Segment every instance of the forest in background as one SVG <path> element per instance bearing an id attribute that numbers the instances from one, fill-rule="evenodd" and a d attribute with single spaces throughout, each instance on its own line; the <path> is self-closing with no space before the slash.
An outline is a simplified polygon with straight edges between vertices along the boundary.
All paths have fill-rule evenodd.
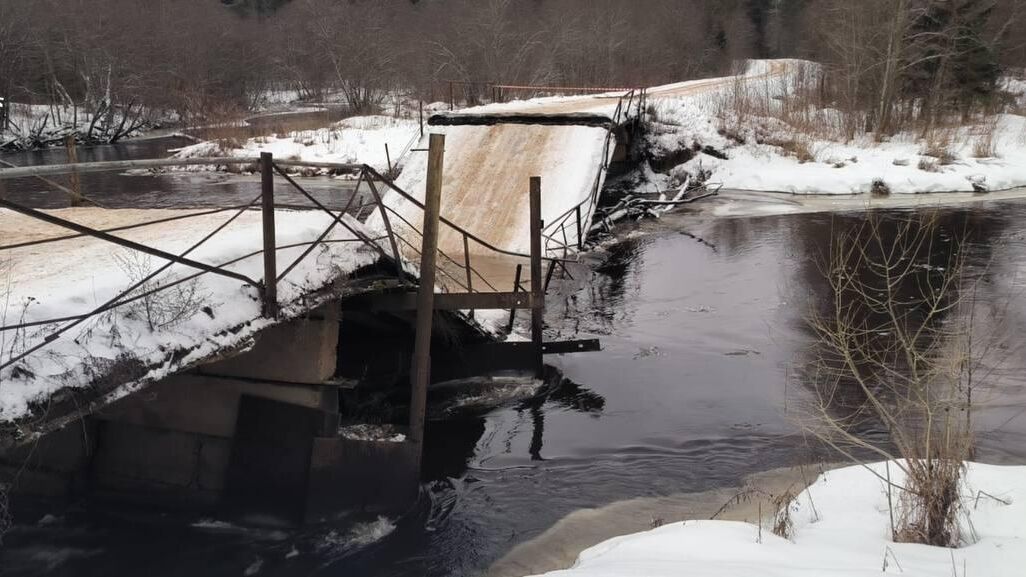
<path id="1" fill-rule="evenodd" d="M 994 98 L 997 78 L 1026 62 L 1026 7 L 1018 0 L 217 0 L 0 0 L 0 95 L 10 102 L 75 105 L 90 109 L 138 106 L 188 122 L 228 117 L 261 106 L 268 92 L 287 91 L 316 101 L 337 93 L 356 112 L 374 111 L 384 95 L 399 93 L 428 101 L 447 99 L 448 80 L 571 86 L 648 86 L 729 72 L 732 62 L 748 58 L 796 57 L 822 62 L 839 106 L 864 109 L 871 117 L 869 127 L 891 123 L 892 103 L 930 97 L 932 105 L 969 108 Z"/>

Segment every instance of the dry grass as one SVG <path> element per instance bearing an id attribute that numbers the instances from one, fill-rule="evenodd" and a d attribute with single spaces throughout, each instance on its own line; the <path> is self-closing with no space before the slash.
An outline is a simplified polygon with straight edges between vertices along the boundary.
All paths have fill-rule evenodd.
<path id="1" fill-rule="evenodd" d="M 954 135 L 972 119 L 979 123 L 974 130 L 974 156 L 982 158 L 995 156 L 996 115 L 1003 112 L 1026 115 L 1019 100 L 1012 99 L 1000 104 L 980 107 L 964 116 L 961 112 L 951 111 L 941 113 L 929 112 L 922 101 L 895 102 L 888 132 L 874 131 L 872 115 L 858 107 L 859 98 L 846 93 L 847 87 L 831 73 L 810 65 L 798 67 L 782 78 L 764 79 L 737 78 L 716 96 L 714 108 L 722 135 L 742 136 L 771 120 L 777 123 L 776 132 L 802 136 L 807 140 L 820 140 L 834 142 L 850 142 L 862 135 L 870 134 L 879 143 L 899 134 L 916 134 L 924 141 L 923 154 L 935 157 L 942 166 L 958 160 L 950 151 Z M 785 136 L 778 136 L 776 140 L 787 140 Z M 1026 145 L 1026 132 L 1022 141 Z"/>
<path id="2" fill-rule="evenodd" d="M 208 296 L 200 291 L 196 280 L 175 285 L 168 282 L 172 280 L 166 277 L 149 278 L 156 272 L 156 266 L 151 257 L 134 251 L 122 250 L 113 255 L 117 265 L 130 280 L 132 285 L 143 283 L 132 293 L 140 293 L 141 298 L 132 303 L 121 308 L 120 313 L 126 318 L 143 320 L 151 331 L 172 328 L 190 319 L 203 311 L 211 311 L 203 304 L 208 300 Z M 160 290 L 152 294 L 146 294 L 152 290 Z M 207 312 L 212 317 L 214 313 Z"/>
<path id="3" fill-rule="evenodd" d="M 996 136 L 998 129 L 997 118 L 992 118 L 974 127 L 973 132 L 973 148 L 972 153 L 974 158 L 992 158 L 997 156 L 996 145 Z"/>
<path id="4" fill-rule="evenodd" d="M 801 163 L 814 162 L 816 157 L 811 148 L 810 140 L 806 137 L 800 135 L 795 137 L 784 139 L 776 139 L 772 138 L 764 140 L 763 143 L 779 147 L 786 155 L 794 157 Z"/>
<path id="5" fill-rule="evenodd" d="M 961 512 L 959 489 L 964 471 L 964 461 L 958 458 L 969 454 L 958 447 L 951 447 L 946 450 L 952 458 L 908 461 L 911 474 L 907 477 L 903 492 L 899 493 L 898 512 L 893 538 L 896 542 L 925 544 L 942 547 L 955 547 L 963 541 L 959 531 L 958 518 Z"/>
<path id="6" fill-rule="evenodd" d="M 951 150 L 952 145 L 955 137 L 955 131 L 953 127 L 935 127 L 926 131 L 923 138 L 923 143 L 921 151 L 923 155 L 935 158 L 937 163 L 942 166 L 950 165 L 957 161 L 957 157 Z"/>
<path id="7" fill-rule="evenodd" d="M 771 500 L 777 511 L 772 529 L 772 533 L 782 538 L 790 540 L 794 537 L 794 525 L 791 507 L 797 496 L 789 489 L 776 496 Z"/>
<path id="8" fill-rule="evenodd" d="M 856 128 L 864 123 L 864 119 L 844 115 L 823 100 L 824 87 L 821 73 L 815 65 L 799 65 L 783 77 L 768 79 L 735 78 L 728 89 L 720 94 L 715 106 L 716 114 L 720 121 L 720 129 L 730 134 L 743 134 L 746 129 L 768 119 L 781 123 L 787 132 L 803 136 L 806 141 L 817 139 L 832 141 L 845 141 L 854 138 Z"/>

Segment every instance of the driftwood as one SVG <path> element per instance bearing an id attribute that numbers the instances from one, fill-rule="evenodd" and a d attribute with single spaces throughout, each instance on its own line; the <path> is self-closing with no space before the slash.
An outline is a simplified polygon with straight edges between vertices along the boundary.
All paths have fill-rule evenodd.
<path id="1" fill-rule="evenodd" d="M 678 188 L 651 194 L 660 194 L 659 200 L 648 199 L 633 195 L 626 197 L 615 205 L 606 209 L 600 209 L 596 216 L 596 222 L 589 228 L 589 233 L 600 232 L 609 232 L 614 224 L 627 218 L 635 218 L 639 220 L 646 217 L 657 218 L 678 206 L 695 202 L 718 195 L 719 187 L 710 191 L 705 184 L 689 188 L 690 179 Z M 670 200 L 665 200 L 668 192 L 675 192 L 674 197 Z M 698 191 L 707 191 L 696 196 L 687 196 Z"/>
<path id="2" fill-rule="evenodd" d="M 672 207 L 680 205 L 692 203 L 703 199 L 718 195 L 718 191 L 713 191 L 695 197 L 676 200 L 665 201 L 651 200 L 643 200 L 637 201 L 641 204 L 649 206 L 659 206 Z"/>
<path id="3" fill-rule="evenodd" d="M 77 143 L 86 145 L 99 144 L 112 144 L 150 125 L 145 116 L 145 109 L 132 101 L 125 107 L 115 107 L 103 102 L 94 112 L 80 121 L 77 105 L 71 118 L 62 119 L 59 113 L 49 112 L 19 132 L 14 124 L 10 126 L 10 135 L 0 143 L 0 151 L 13 151 L 41 149 L 64 145 L 70 135 Z"/>

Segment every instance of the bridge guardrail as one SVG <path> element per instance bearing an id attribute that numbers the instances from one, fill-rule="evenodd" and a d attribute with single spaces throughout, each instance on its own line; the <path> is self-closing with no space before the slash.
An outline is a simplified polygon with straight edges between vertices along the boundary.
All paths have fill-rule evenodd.
<path id="1" fill-rule="evenodd" d="M 93 228 L 2 198 L 0 206 L 37 220 L 70 230 L 72 234 L 9 244 L 0 247 L 0 253 L 16 249 L 89 237 L 153 256 L 168 261 L 100 305 L 80 314 L 0 326 L 0 332 L 59 325 L 34 344 L 5 360 L 0 358 L 0 370 L 4 370 L 41 349 L 89 319 L 209 274 L 223 276 L 260 289 L 265 317 L 278 316 L 277 285 L 319 246 L 330 243 L 358 243 L 369 247 L 380 255 L 381 261 L 394 263 L 396 280 L 401 285 L 412 284 L 404 252 L 420 256 L 420 243 L 401 234 L 392 225 L 395 218 L 404 224 L 402 228 L 422 237 L 421 232 L 409 219 L 383 202 L 378 183 L 395 192 L 423 211 L 425 205 L 368 165 L 277 160 L 265 152 L 258 158 L 149 159 L 0 169 L 0 180 L 23 177 L 193 165 L 259 165 L 261 174 L 261 193 L 248 203 L 199 211 L 104 229 Z M 464 253 L 462 260 L 438 250 L 447 265 L 436 268 L 446 279 L 437 283 L 443 292 L 488 292 L 479 289 L 486 287 L 493 292 L 501 292 L 489 278 L 474 266 L 469 246 L 472 241 L 495 255 L 530 260 L 530 255 L 500 249 L 442 217 L 439 222 L 463 237 Z M 215 237 L 243 214 L 259 208 L 262 215 L 262 249 L 215 265 L 188 258 L 192 253 Z M 230 213 L 227 219 L 185 250 L 177 254 L 113 235 L 115 233 L 221 213 Z M 358 174 L 356 187 L 342 210 L 337 213 L 312 196 L 286 171 L 286 167 L 326 168 Z M 314 241 L 281 245 L 275 242 L 274 212 L 278 209 L 322 211 L 331 217 L 331 222 Z M 277 204 L 274 200 L 274 179 L 277 175 L 298 191 L 311 205 Z M 260 280 L 229 269 L 233 264 L 263 255 L 264 275 Z M 361 218 L 366 219 L 364 212 L 368 207 L 379 214 L 385 229 L 383 235 L 372 235 L 362 229 Z M 148 288 L 151 282 L 176 264 L 193 269 L 194 273 Z M 305 249 L 283 269 L 278 269 L 277 254 L 285 249 Z M 354 217 L 350 210 L 366 182 L 374 202 L 359 206 Z M 353 238 L 329 239 L 329 235 L 338 227 L 346 229 Z"/>

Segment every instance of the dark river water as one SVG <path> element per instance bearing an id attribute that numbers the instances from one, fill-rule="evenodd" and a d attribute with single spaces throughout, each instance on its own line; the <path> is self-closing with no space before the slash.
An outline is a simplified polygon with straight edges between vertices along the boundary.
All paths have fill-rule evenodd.
<path id="1" fill-rule="evenodd" d="M 642 224 L 570 269 L 575 278 L 554 281 L 546 314 L 548 338 L 601 338 L 602 352 L 548 359 L 570 382 L 543 402 L 511 402 L 493 409 L 431 422 L 426 434 L 426 461 L 420 502 L 406 517 L 390 520 L 360 519 L 295 532 L 246 530 L 208 519 L 185 519 L 164 514 L 45 508 L 22 514 L 0 550 L 0 575 L 192 575 L 455 576 L 480 574 L 515 545 L 535 537 L 572 511 L 636 497 L 666 495 L 736 485 L 745 474 L 833 457 L 807 443 L 798 432 L 792 401 L 803 394 L 793 375 L 795 358 L 813 341 L 803 319 L 810 306 L 829 294 L 815 262 L 832 236 L 859 224 L 865 216 L 860 212 L 717 218 L 699 212 L 676 214 Z M 1005 362 L 989 376 L 988 394 L 979 412 L 979 461 L 1026 463 L 1026 379 L 1022 376 L 1023 354 L 1010 336 L 1025 330 L 1026 202 L 976 202 L 940 211 L 942 236 L 969 229 L 969 273 L 980 280 L 977 298 L 989 316 L 982 321 L 1002 343 Z M 132 177 L 141 189 L 162 187 L 151 179 Z"/>
<path id="2" fill-rule="evenodd" d="M 189 208 L 240 205 L 253 200 L 260 192 L 259 176 L 242 176 L 205 172 L 179 172 L 154 176 L 130 176 L 114 172 L 81 174 L 81 189 L 84 196 L 106 208 Z M 112 146 L 81 147 L 78 151 L 79 162 L 109 161 L 167 157 L 170 151 L 193 143 L 187 138 L 167 137 L 126 141 Z M 71 205 L 67 195 L 35 177 L 0 181 L 9 200 L 38 208 L 62 208 Z M 342 206 L 355 184 L 350 180 L 323 178 L 301 179 L 301 184 L 319 201 L 333 207 Z M 19 166 L 67 163 L 67 154 L 62 148 L 0 154 L 0 160 Z M 277 203 L 311 205 L 306 198 L 279 179 L 275 189 L 275 198 Z M 66 176 L 53 176 L 52 180 L 64 186 L 70 186 Z"/>

